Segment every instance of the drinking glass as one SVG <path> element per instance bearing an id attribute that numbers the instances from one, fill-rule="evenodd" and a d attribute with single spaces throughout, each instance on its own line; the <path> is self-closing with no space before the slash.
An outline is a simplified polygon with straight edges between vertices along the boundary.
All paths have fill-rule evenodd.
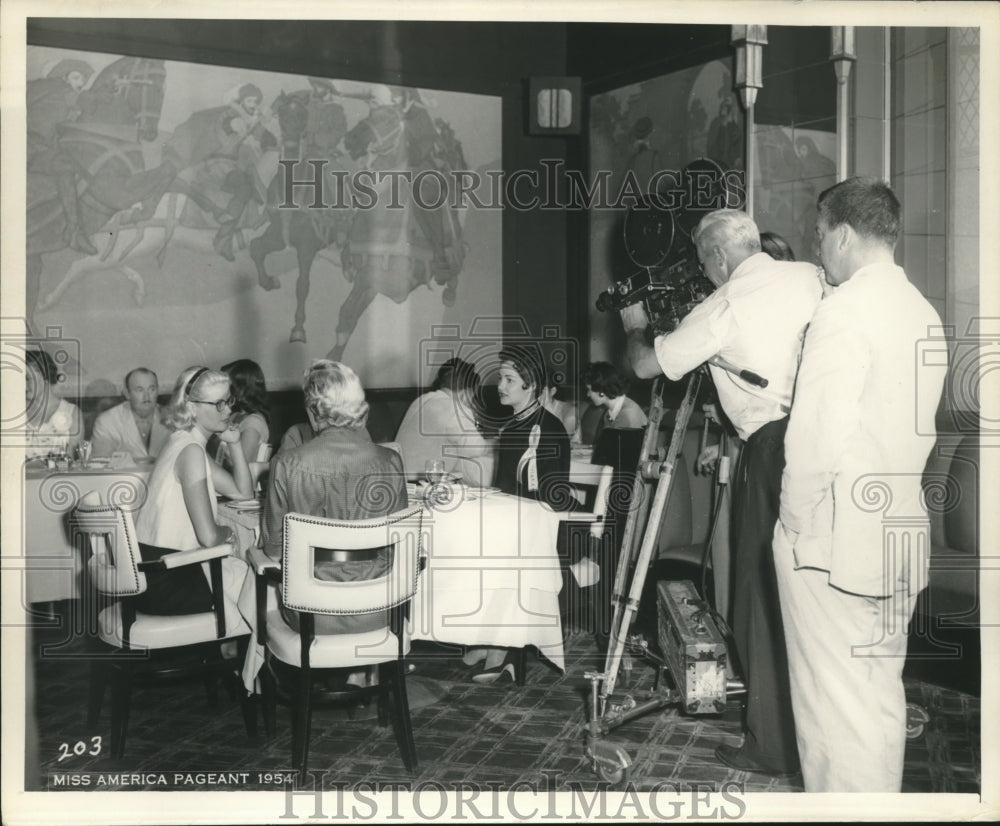
<path id="1" fill-rule="evenodd" d="M 92 451 L 92 444 L 88 441 L 81 441 L 77 447 L 77 458 L 82 466 L 87 466 L 90 460 Z"/>
<path id="2" fill-rule="evenodd" d="M 445 479 L 445 463 L 443 459 L 426 460 L 424 469 L 427 480 L 433 484 L 439 484 Z"/>

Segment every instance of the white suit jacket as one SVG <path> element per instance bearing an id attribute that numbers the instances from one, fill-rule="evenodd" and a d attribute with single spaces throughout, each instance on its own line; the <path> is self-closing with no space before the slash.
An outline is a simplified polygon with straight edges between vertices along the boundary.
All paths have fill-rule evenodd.
<path id="1" fill-rule="evenodd" d="M 934 421 L 947 368 L 947 352 L 937 313 L 897 266 L 880 264 L 863 267 L 819 305 L 807 331 L 785 443 L 786 462 L 782 482 L 780 520 L 794 547 L 796 566 L 828 570 L 832 586 L 860 595 L 885 596 L 903 588 L 914 594 L 925 585 L 929 553 L 929 527 L 921 490 L 922 472 L 936 436 Z"/>
<path id="2" fill-rule="evenodd" d="M 127 401 L 100 414 L 95 421 L 92 433 L 93 450 L 91 454 L 95 457 L 108 457 L 115 451 L 128 451 L 135 459 L 147 456 L 157 457 L 171 432 L 161 422 L 158 408 L 154 414 L 148 453 L 139 434 L 135 420 Z"/>

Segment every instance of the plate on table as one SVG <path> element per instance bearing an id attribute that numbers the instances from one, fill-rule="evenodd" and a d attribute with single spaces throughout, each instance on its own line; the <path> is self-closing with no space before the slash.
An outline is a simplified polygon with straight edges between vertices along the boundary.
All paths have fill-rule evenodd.
<path id="1" fill-rule="evenodd" d="M 484 498 L 500 493 L 502 489 L 492 486 L 485 487 L 467 486 L 466 489 L 469 499 Z"/>
<path id="2" fill-rule="evenodd" d="M 426 474 L 421 474 L 418 478 L 418 483 L 429 484 L 454 484 L 460 482 L 462 479 L 462 474 L 457 472 L 444 472 L 440 481 L 431 483 Z"/>
<path id="3" fill-rule="evenodd" d="M 228 507 L 238 511 L 246 511 L 259 510 L 263 507 L 261 501 L 256 499 L 251 499 L 247 500 L 233 500 L 226 503 Z"/>

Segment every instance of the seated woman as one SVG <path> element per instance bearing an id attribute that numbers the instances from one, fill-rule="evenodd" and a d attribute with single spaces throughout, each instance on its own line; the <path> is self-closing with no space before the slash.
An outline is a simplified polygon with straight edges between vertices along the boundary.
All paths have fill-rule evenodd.
<path id="1" fill-rule="evenodd" d="M 645 427 L 648 420 L 646 415 L 638 404 L 625 395 L 629 386 L 628 379 L 609 362 L 593 362 L 584 367 L 583 378 L 588 398 L 592 404 L 604 409 L 604 414 L 594 438 L 595 443 L 603 428 L 633 429 Z"/>
<path id="2" fill-rule="evenodd" d="M 170 401 L 163 410 L 163 424 L 172 431 L 160 453 L 149 477 L 146 500 L 134 524 L 143 560 L 159 559 L 163 554 L 235 542 L 234 530 L 219 525 L 216 520 L 216 495 L 248 499 L 252 494 L 251 474 L 240 441 L 240 434 L 231 421 L 232 401 L 229 378 L 225 373 L 198 366 L 187 368 L 179 377 Z M 213 609 L 208 564 L 189 566 L 167 571 L 147 572 L 147 590 L 140 598 L 139 609 L 147 613 L 165 615 L 196 613 Z M 223 559 L 223 587 L 226 597 L 235 604 L 247 572 L 247 564 L 231 556 Z M 232 472 L 225 470 L 207 455 L 205 445 L 212 434 L 228 445 L 232 464 Z"/>
<path id="3" fill-rule="evenodd" d="M 797 261 L 790 244 L 780 235 L 773 232 L 765 231 L 760 233 L 761 250 L 777 261 Z"/>
<path id="4" fill-rule="evenodd" d="M 527 348 L 508 348 L 500 352 L 498 392 L 501 404 L 512 408 L 513 414 L 499 432 L 494 484 L 504 492 L 545 502 L 557 510 L 567 510 L 569 505 L 566 486 L 570 464 L 570 449 L 569 438 L 561 421 L 541 405 L 539 394 L 545 385 L 544 370 L 541 360 Z M 508 649 L 499 647 L 475 649 L 466 654 L 466 664 L 474 664 L 485 654 L 485 670 L 472 678 L 479 683 L 492 683 L 505 674 L 515 680 L 515 667 Z"/>
<path id="5" fill-rule="evenodd" d="M 77 446 L 83 438 L 83 423 L 80 409 L 56 393 L 55 387 L 59 380 L 59 371 L 51 355 L 39 348 L 25 351 L 26 458 L 30 459 L 52 455 L 72 457 Z"/>
<path id="6" fill-rule="evenodd" d="M 579 426 L 576 401 L 566 401 L 555 398 L 559 388 L 550 380 L 540 393 L 539 398 L 541 406 L 560 420 L 569 436 L 573 437 L 576 433 Z"/>
<path id="7" fill-rule="evenodd" d="M 248 359 L 239 359 L 223 366 L 221 370 L 229 376 L 231 383 L 231 392 L 234 400 L 231 420 L 238 429 L 244 454 L 249 462 L 256 462 L 260 446 L 268 443 L 270 438 L 269 421 L 265 379 L 261 368 L 256 362 Z M 224 441 L 219 446 L 216 458 L 224 467 L 230 467 L 229 449 Z"/>
<path id="8" fill-rule="evenodd" d="M 446 472 L 460 473 L 466 483 L 477 486 L 487 485 L 492 481 L 494 461 L 492 445 L 479 432 L 476 421 L 475 402 L 480 389 L 481 380 L 473 365 L 459 358 L 452 358 L 442 364 L 430 391 L 418 397 L 409 407 L 396 434 L 405 467 L 411 475 L 421 471 L 429 459 L 444 459 Z"/>
<path id="9" fill-rule="evenodd" d="M 263 551 L 271 558 L 280 561 L 283 550 L 283 520 L 286 513 L 295 512 L 333 519 L 352 520 L 380 517 L 408 507 L 402 460 L 394 450 L 373 443 L 365 427 L 369 409 L 361 382 L 350 366 L 327 360 L 318 360 L 306 371 L 303 384 L 306 411 L 315 436 L 305 443 L 279 451 L 272 463 L 262 522 Z M 352 581 L 377 578 L 387 573 L 390 561 L 384 549 L 359 560 L 336 560 L 332 551 L 315 550 L 315 578 L 328 581 Z M 386 627 L 389 618 L 383 613 L 352 616 L 316 616 L 314 629 L 316 634 L 357 633 Z M 298 612 L 281 606 L 284 621 L 297 630 L 299 626 Z"/>

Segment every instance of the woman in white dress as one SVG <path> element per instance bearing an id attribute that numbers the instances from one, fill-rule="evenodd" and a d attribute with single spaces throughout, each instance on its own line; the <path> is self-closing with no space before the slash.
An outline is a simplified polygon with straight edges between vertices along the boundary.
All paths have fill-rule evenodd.
<path id="1" fill-rule="evenodd" d="M 57 394 L 54 389 L 59 380 L 59 370 L 53 358 L 45 351 L 37 349 L 25 351 L 26 455 L 28 459 L 54 455 L 72 457 L 76 447 L 83 438 L 83 424 L 80 409 Z"/>
<path id="2" fill-rule="evenodd" d="M 189 367 L 179 377 L 170 402 L 163 410 L 163 423 L 173 431 L 157 459 L 149 479 L 146 501 L 136 519 L 136 532 L 142 559 L 157 559 L 166 553 L 189 550 L 235 541 L 233 529 L 221 527 L 216 520 L 216 494 L 237 498 L 249 498 L 252 494 L 251 474 L 240 440 L 240 432 L 231 422 L 230 380 L 227 374 L 204 367 Z M 168 571 L 147 572 L 147 591 L 141 597 L 140 610 L 148 613 L 174 615 L 212 610 L 208 563 L 199 567 L 188 566 Z M 234 557 L 223 558 L 223 589 L 233 611 L 247 572 L 247 564 Z M 207 455 L 205 448 L 208 439 L 213 433 L 229 446 L 233 472 L 225 470 Z"/>

